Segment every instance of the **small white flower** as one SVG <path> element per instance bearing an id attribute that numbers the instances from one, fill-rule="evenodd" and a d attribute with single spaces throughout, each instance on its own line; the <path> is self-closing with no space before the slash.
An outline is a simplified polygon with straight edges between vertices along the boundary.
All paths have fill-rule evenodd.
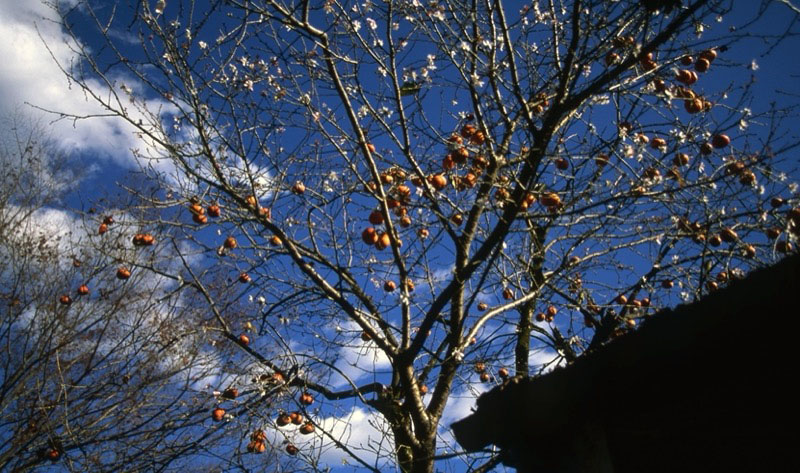
<path id="1" fill-rule="evenodd" d="M 377 29 L 377 22 L 373 19 L 368 17 L 366 20 L 365 20 L 369 28 L 374 31 L 375 30 Z"/>
<path id="2" fill-rule="evenodd" d="M 627 157 L 632 157 L 635 153 L 634 147 L 630 145 L 626 145 L 624 149 L 624 155 Z"/>
<path id="3" fill-rule="evenodd" d="M 695 24 L 695 35 L 699 38 L 702 34 L 704 31 L 704 26 L 702 23 L 698 22 L 696 23 Z"/>
<path id="4" fill-rule="evenodd" d="M 477 87 L 481 87 L 484 85 L 484 81 L 481 81 L 479 76 L 475 73 L 473 73 L 470 78 L 471 78 L 472 83 Z"/>
<path id="5" fill-rule="evenodd" d="M 199 47 L 204 50 L 206 49 L 208 45 L 207 44 L 205 41 L 199 41 L 198 44 Z"/>
<path id="6" fill-rule="evenodd" d="M 438 69 L 437 68 L 434 61 L 435 61 L 435 55 L 433 54 L 428 54 L 427 57 L 427 69 L 432 70 Z"/>

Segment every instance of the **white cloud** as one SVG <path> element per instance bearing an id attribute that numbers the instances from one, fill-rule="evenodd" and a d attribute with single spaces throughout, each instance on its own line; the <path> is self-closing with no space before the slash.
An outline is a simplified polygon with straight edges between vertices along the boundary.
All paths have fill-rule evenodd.
<path id="1" fill-rule="evenodd" d="M 75 83 L 70 83 L 56 63 L 68 68 L 77 62 L 76 44 L 65 32 L 51 8 L 36 0 L 22 2 L 15 0 L 0 0 L 0 55 L 3 59 L 3 65 L 0 69 L 0 114 L 7 115 L 26 103 L 33 107 L 24 107 L 36 117 L 42 117 L 48 125 L 48 129 L 57 144 L 66 150 L 80 152 L 91 153 L 127 168 L 134 166 L 135 160 L 131 149 L 138 149 L 146 154 L 153 151 L 152 143 L 148 144 L 134 134 L 134 127 L 118 118 L 95 118 L 77 121 L 65 119 L 55 121 L 59 116 L 39 110 L 35 107 L 83 116 L 108 113 L 93 99 L 87 96 Z M 89 85 L 98 92 L 108 89 L 98 81 L 89 81 Z M 164 103 L 152 102 L 147 107 L 153 110 Z M 139 113 L 131 108 L 135 119 Z M 60 1 L 62 5 L 70 2 Z"/>
<path id="2" fill-rule="evenodd" d="M 559 356 L 553 351 L 548 349 L 546 350 L 539 348 L 530 350 L 528 362 L 530 367 L 531 374 L 533 375 L 542 373 L 546 373 L 558 366 L 565 366 L 566 362 L 565 358 L 561 357 L 558 361 L 558 363 L 554 363 L 554 360 Z"/>
<path id="3" fill-rule="evenodd" d="M 70 212 L 51 208 L 43 208 L 32 211 L 28 208 L 6 205 L 0 212 L 0 221 L 10 225 L 7 237 L 9 246 L 14 246 L 19 249 L 26 248 L 34 248 L 38 257 L 31 260 L 30 264 L 39 264 L 41 271 L 52 271 L 53 258 L 48 258 L 44 255 L 56 255 L 55 261 L 63 271 L 73 264 L 71 259 L 61 256 L 71 254 L 78 246 L 80 241 L 86 237 L 82 227 Z M 7 251 L 4 245 L 1 251 Z"/>
<path id="4" fill-rule="evenodd" d="M 339 350 L 338 357 L 335 367 L 348 378 L 355 383 L 359 380 L 368 376 L 374 376 L 381 371 L 389 370 L 391 365 L 389 357 L 372 342 L 366 342 L 358 338 L 348 345 L 343 347 Z M 349 382 L 341 374 L 334 372 L 331 382 L 332 386 L 336 387 L 349 386 Z M 349 332 L 357 333 L 361 330 L 355 322 L 349 321 L 344 329 Z"/>
<path id="5" fill-rule="evenodd" d="M 431 277 L 433 284 L 437 285 L 441 283 L 448 282 L 453 276 L 454 268 L 454 264 L 444 268 L 437 269 L 431 272 Z"/>
<path id="6" fill-rule="evenodd" d="M 346 445 L 357 457 L 372 465 L 378 457 L 391 458 L 393 441 L 388 425 L 381 416 L 355 406 L 350 412 L 340 417 L 328 417 L 319 421 L 321 427 L 340 443 Z M 337 447 L 335 443 L 328 438 L 324 438 L 320 447 L 321 455 L 320 460 L 333 467 L 344 464 L 357 464 L 353 457 Z"/>

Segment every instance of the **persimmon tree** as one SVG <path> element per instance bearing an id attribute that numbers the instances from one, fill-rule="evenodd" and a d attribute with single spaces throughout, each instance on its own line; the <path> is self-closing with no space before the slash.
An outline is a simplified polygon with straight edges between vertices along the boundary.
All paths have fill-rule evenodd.
<path id="1" fill-rule="evenodd" d="M 214 349 L 229 353 L 216 368 L 219 389 L 238 388 L 225 417 L 210 397 L 204 408 L 242 438 L 237 448 L 206 446 L 222 458 L 271 446 L 322 470 L 326 449 L 339 449 L 350 463 L 372 470 L 433 471 L 435 462 L 459 456 L 441 423 L 449 399 L 516 375 L 527 376 L 573 360 L 631 329 L 658 308 L 697 298 L 754 267 L 794 250 L 800 220 L 791 153 L 799 141 L 786 127 L 795 117 L 793 103 L 760 107 L 751 84 L 709 79 L 744 67 L 727 53 L 744 32 L 713 32 L 716 21 L 728 14 L 732 2 L 713 0 L 660 1 L 604 0 L 536 1 L 521 8 L 500 1 L 378 2 L 232 0 L 221 2 L 118 2 L 112 10 L 96 10 L 90 1 L 61 12 L 81 62 L 61 65 L 71 81 L 114 116 L 130 122 L 143 141 L 133 153 L 142 165 L 143 185 L 128 185 L 138 233 L 148 230 L 167 259 L 131 254 L 127 263 L 139 273 L 153 273 L 178 283 L 169 293 L 208 315 L 202 327 Z M 386 436 L 357 444 L 344 424 L 356 409 L 377 414 L 372 427 Z M 488 451 L 480 457 L 459 457 L 468 467 L 484 471 L 500 461 Z M 82 118 L 50 106 L 63 117 Z"/>

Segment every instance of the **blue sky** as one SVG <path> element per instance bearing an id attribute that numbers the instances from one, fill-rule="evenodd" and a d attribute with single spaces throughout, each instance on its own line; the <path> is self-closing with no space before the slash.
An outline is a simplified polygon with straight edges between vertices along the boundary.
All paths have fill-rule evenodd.
<path id="1" fill-rule="evenodd" d="M 144 147 L 133 135 L 130 127 L 115 119 L 98 119 L 79 121 L 63 119 L 42 109 L 88 115 L 102 111 L 61 74 L 54 59 L 65 65 L 76 57 L 70 46 L 71 40 L 57 23 L 51 8 L 35 1 L 21 3 L 11 0 L 1 0 L 0 5 L 0 30 L 6 39 L 0 46 L 0 51 L 6 60 L 0 70 L 0 85 L 4 93 L 0 97 L 0 108 L 5 114 L 17 108 L 45 121 L 56 142 L 80 156 L 90 179 L 88 187 L 115 192 L 114 177 L 124 177 L 124 171 L 137 168 L 136 160 L 129 149 Z M 794 102 L 800 92 L 800 63 L 794 60 L 800 39 L 790 36 L 776 47 L 771 43 L 748 35 L 714 64 L 714 71 L 703 78 L 709 89 L 718 89 L 755 79 L 754 95 L 758 100 L 755 106 L 766 107 L 771 101 Z M 747 29 L 748 33 L 778 34 L 788 30 L 796 34 L 795 16 L 790 8 L 777 2 L 771 2 L 765 14 Z M 702 38 L 713 45 L 717 35 L 724 32 L 727 25 L 740 25 L 755 17 L 762 2 L 738 2 L 731 15 L 726 16 Z M 91 36 L 88 31 L 82 37 L 85 46 L 92 48 Z M 120 30 L 120 37 L 129 34 Z M 741 67 L 750 64 L 751 68 Z"/>

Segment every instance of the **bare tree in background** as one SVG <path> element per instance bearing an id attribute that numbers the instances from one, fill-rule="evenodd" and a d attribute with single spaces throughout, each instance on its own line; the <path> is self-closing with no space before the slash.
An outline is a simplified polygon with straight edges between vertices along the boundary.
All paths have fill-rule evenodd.
<path id="1" fill-rule="evenodd" d="M 156 471 L 170 465 L 182 465 L 214 454 L 199 447 L 203 442 L 226 445 L 222 429 L 205 428 L 203 437 L 192 434 L 196 426 L 213 423 L 206 405 L 215 396 L 193 383 L 215 373 L 220 354 L 209 349 L 202 330 L 203 320 L 192 304 L 183 305 L 176 283 L 133 268 L 128 262 L 134 259 L 140 264 L 150 258 L 165 263 L 169 257 L 150 250 L 146 244 L 136 248 L 121 229 L 133 230 L 136 223 L 129 213 L 105 214 L 101 227 L 92 221 L 90 229 L 85 228 L 79 216 L 66 210 L 63 199 L 84 176 L 75 173 L 76 162 L 64 156 L 47 136 L 44 127 L 19 115 L 4 118 L 0 162 L 4 171 L 0 188 L 0 271 L 2 305 L 0 311 L 0 469 L 7 471 L 29 471 L 55 462 L 71 471 Z M 233 464 L 240 460 L 231 456 L 226 463 Z"/>
<path id="2" fill-rule="evenodd" d="M 245 394 L 232 403 L 239 411 L 224 424 L 240 437 L 265 428 L 263 441 L 322 470 L 328 448 L 343 450 L 349 463 L 375 471 L 431 472 L 437 460 L 458 459 L 436 469 L 488 469 L 499 461 L 491 452 L 477 457 L 459 456 L 440 426 L 448 400 L 513 375 L 527 375 L 576 358 L 630 329 L 661 307 L 697 298 L 753 268 L 794 250 L 800 222 L 796 162 L 787 159 L 799 143 L 788 127 L 796 112 L 792 100 L 759 109 L 748 81 L 722 89 L 709 88 L 707 76 L 742 69 L 726 53 L 748 30 L 713 35 L 716 19 L 727 14 L 732 2 L 715 0 L 658 1 L 606 0 L 536 1 L 519 9 L 499 1 L 373 2 L 236 0 L 221 2 L 117 2 L 116 8 L 96 10 L 90 1 L 61 12 L 68 29 L 101 35 L 105 45 L 76 50 L 83 61 L 63 67 L 70 79 L 112 114 L 129 121 L 147 145 L 135 151 L 144 169 L 142 185 L 130 185 L 134 224 L 125 230 L 127 239 L 146 229 L 158 239 L 151 253 L 129 253 L 126 260 L 137 273 L 151 273 L 177 284 L 149 295 L 174 310 L 203 311 L 206 337 L 223 356 L 213 372 Z M 377 413 L 371 428 L 386 435 L 361 442 L 345 424 L 360 410 Z M 198 405 L 174 405 L 159 414 L 163 423 L 179 422 Z M 232 458 L 254 447 L 246 438 L 235 449 L 201 443 L 221 458 Z"/>

